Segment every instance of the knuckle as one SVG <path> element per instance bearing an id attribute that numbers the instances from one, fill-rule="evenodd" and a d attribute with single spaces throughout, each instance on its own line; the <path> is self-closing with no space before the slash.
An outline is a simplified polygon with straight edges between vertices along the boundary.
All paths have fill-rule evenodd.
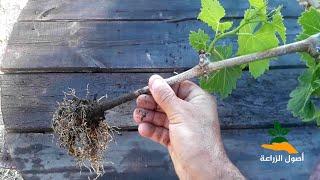
<path id="1" fill-rule="evenodd" d="M 216 96 L 213 95 L 205 91 L 204 92 L 202 95 L 202 98 L 205 100 L 214 104 L 216 104 L 217 101 Z"/>
<path id="2" fill-rule="evenodd" d="M 161 142 L 162 133 L 160 129 L 159 128 L 155 129 L 155 131 L 153 133 L 153 139 L 157 142 Z"/>
<path id="3" fill-rule="evenodd" d="M 160 99 L 160 104 L 167 104 L 171 102 L 172 102 L 173 98 L 173 95 L 171 94 L 163 94 Z"/>
<path id="4" fill-rule="evenodd" d="M 172 124 L 178 124 L 182 122 L 184 118 L 183 119 L 183 114 L 180 112 L 176 111 L 176 112 L 171 113 L 168 117 L 169 122 L 167 123 Z"/>
<path id="5" fill-rule="evenodd" d="M 136 112 L 137 114 L 136 110 L 137 109 L 135 109 L 132 114 L 132 115 L 135 120 L 136 116 Z"/>
<path id="6" fill-rule="evenodd" d="M 139 120 L 140 114 L 139 113 L 139 109 L 135 109 L 133 113 L 133 117 L 135 120 Z"/>
<path id="7" fill-rule="evenodd" d="M 159 102 L 157 103 L 161 104 L 165 104 L 169 103 L 173 100 L 174 96 L 172 92 L 171 91 L 167 89 L 162 88 L 158 90 Z"/>
<path id="8" fill-rule="evenodd" d="M 141 101 L 142 95 L 139 95 L 136 100 L 136 103 L 137 105 L 141 103 Z"/>
<path id="9" fill-rule="evenodd" d="M 165 131 L 162 135 L 161 139 L 161 143 L 162 145 L 167 146 L 168 145 L 170 141 L 169 134 L 166 132 Z"/>

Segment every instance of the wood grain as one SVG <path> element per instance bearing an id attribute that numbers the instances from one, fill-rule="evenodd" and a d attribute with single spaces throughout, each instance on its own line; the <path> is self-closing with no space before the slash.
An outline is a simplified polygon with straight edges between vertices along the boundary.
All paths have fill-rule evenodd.
<path id="1" fill-rule="evenodd" d="M 16 24 L 10 38 L 4 59 L 1 65 L 1 71 L 8 73 L 27 72 L 133 72 L 153 72 L 160 71 L 170 72 L 174 69 L 187 69 L 192 67 L 198 63 L 197 51 L 196 53 L 189 44 L 188 39 L 189 32 L 200 28 L 205 29 L 209 33 L 213 31 L 198 21 L 194 20 L 175 23 L 167 22 L 102 22 L 98 21 L 72 22 L 21 22 Z M 280 57 L 278 61 L 272 61 L 271 66 L 281 67 L 303 65 L 297 54 L 292 54 Z M 295 19 L 288 18 L 286 21 L 288 32 L 287 43 L 294 42 L 296 35 L 300 31 Z M 236 38 L 222 40 L 220 43 L 224 45 L 229 44 L 233 44 L 235 50 L 237 46 Z M 239 19 L 235 22 L 239 23 Z"/>
<path id="2" fill-rule="evenodd" d="M 99 97 L 107 93 L 109 98 L 115 97 L 138 88 L 145 86 L 151 73 L 50 73 L 44 74 L 40 74 L 10 74 L 2 75 L 1 86 L 2 90 L 1 95 L 1 105 L 4 122 L 6 129 L 20 131 L 47 131 L 51 126 L 51 122 L 52 114 L 57 105 L 56 101 L 61 101 L 63 97 L 63 91 L 66 91 L 69 87 L 77 90 L 80 96 L 84 97 L 88 83 L 91 94 L 91 99 L 95 93 Z M 280 70 L 271 70 L 267 74 L 256 80 L 251 77 L 245 72 L 232 96 L 224 100 L 219 100 L 219 105 L 218 109 L 221 122 L 223 128 L 246 128 L 270 126 L 274 120 L 280 120 L 289 125 L 296 125 L 301 124 L 300 120 L 292 117 L 291 113 L 287 111 L 286 107 L 290 92 L 297 86 L 297 78 L 304 69 L 282 69 Z M 135 124 L 132 119 L 132 113 L 136 103 L 133 101 L 107 111 L 106 118 L 112 124 L 124 128 L 135 128 Z M 171 76 L 173 74 L 166 73 L 161 75 L 165 77 Z"/>
<path id="3" fill-rule="evenodd" d="M 288 140 L 293 144 L 300 153 L 304 151 L 305 161 L 288 164 L 281 162 L 274 164 L 270 162 L 259 162 L 260 155 L 282 154 L 286 158 L 289 154 L 278 152 L 277 153 L 263 149 L 259 146 L 264 143 L 268 143 L 270 139 L 265 129 L 232 130 L 223 130 L 222 134 L 224 145 L 231 160 L 248 179 L 267 179 L 271 177 L 274 179 L 307 179 L 315 166 L 319 158 L 320 147 L 318 145 L 320 142 L 320 132 L 318 128 L 314 127 L 302 127 L 298 128 L 292 128 L 288 136 Z M 3 165 L 14 167 L 21 172 L 25 179 L 86 179 L 90 173 L 84 167 L 79 175 L 79 168 L 75 165 L 75 161 L 57 146 L 52 134 L 32 133 L 23 134 L 17 133 L 10 133 L 6 135 L 6 152 L 2 161 Z M 101 179 L 124 179 L 130 177 L 130 179 L 177 179 L 169 156 L 165 148 L 146 139 L 141 138 L 137 132 L 123 132 L 122 136 L 116 136 L 117 144 L 112 143 L 106 155 L 104 162 L 106 173 Z"/>
<path id="4" fill-rule="evenodd" d="M 89 83 L 90 97 L 108 95 L 109 99 L 146 85 L 151 72 L 166 72 L 159 74 L 165 77 L 171 76 L 173 71 L 187 69 L 198 63 L 197 54 L 191 48 L 188 42 L 189 31 L 202 28 L 211 33 L 210 29 L 196 20 L 200 5 L 200 0 L 120 0 L 58 0 L 31 0 L 23 10 L 10 37 L 5 57 L 0 67 L 2 71 L 9 74 L 1 75 L 1 113 L 7 133 L 5 139 L 6 146 L 0 163 L 2 166 L 15 168 L 22 173 L 25 179 L 85 179 L 89 176 L 94 177 L 85 167 L 79 175 L 79 167 L 75 166 L 75 161 L 59 148 L 51 132 L 51 118 L 57 104 L 63 97 L 63 91 L 74 87 L 82 98 L 86 93 L 85 88 Z M 287 55 L 271 63 L 272 70 L 259 79 L 254 79 L 246 72 L 238 83 L 238 87 L 230 97 L 224 100 L 218 100 L 218 109 L 222 129 L 222 136 L 229 157 L 248 179 L 307 179 L 319 158 L 320 131 L 309 124 L 304 124 L 287 111 L 286 106 L 290 93 L 297 85 L 297 78 L 304 69 L 293 69 L 304 65 L 299 59 L 298 55 Z M 101 179 L 170 179 L 177 179 L 167 150 L 159 145 L 140 137 L 136 131 L 136 125 L 132 119 L 132 113 L 136 103 L 132 101 L 105 112 L 109 124 L 122 127 L 122 135 L 116 137 L 117 144 L 113 143 L 107 153 L 104 162 L 106 173 Z M 268 143 L 270 139 L 267 134 L 267 128 L 272 126 L 274 120 L 278 120 L 285 126 L 292 126 L 288 139 L 301 152 L 305 153 L 305 162 L 292 164 L 268 164 L 259 161 L 260 154 L 273 154 L 259 147 L 263 143 Z M 296 1 L 277 0 L 270 3 L 272 8 L 282 5 L 288 32 L 288 43 L 292 42 L 299 31 L 296 21 L 302 9 Z M 220 0 L 226 9 L 227 15 L 225 19 L 232 20 L 237 24 L 248 6 L 248 0 L 240 0 L 236 2 L 229 0 Z M 236 39 L 231 39 L 220 43 L 236 45 Z M 292 69 L 278 69 L 288 67 Z"/>
<path id="5" fill-rule="evenodd" d="M 53 0 L 38 0 L 36 1 L 29 1 L 27 5 L 22 12 L 19 18 L 19 21 L 30 21 L 39 20 L 43 21 L 54 20 L 70 20 L 74 21 L 76 20 L 80 21 L 87 20 L 161 20 L 174 19 L 195 18 L 199 12 L 200 6 L 200 0 L 164 0 L 160 1 L 154 0 L 124 0 L 120 1 L 114 0 L 97 0 L 93 1 L 89 0 L 80 0 L 76 1 L 70 0 L 57 1 Z M 247 0 L 239 0 L 235 3 L 230 0 L 221 0 L 222 5 L 225 7 L 227 13 L 227 17 L 241 17 L 249 5 Z M 280 5 L 283 5 L 283 14 L 286 16 L 298 16 L 302 10 L 296 1 L 279 0 L 270 2 L 270 8 L 274 8 Z"/>

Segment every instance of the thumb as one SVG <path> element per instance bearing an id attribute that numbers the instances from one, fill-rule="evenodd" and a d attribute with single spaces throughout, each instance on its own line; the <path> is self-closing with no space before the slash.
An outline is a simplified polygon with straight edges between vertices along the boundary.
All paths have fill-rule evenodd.
<path id="1" fill-rule="evenodd" d="M 149 81 L 149 85 L 150 91 L 153 97 L 156 102 L 163 110 L 167 115 L 168 116 L 170 116 L 174 114 L 178 111 L 178 104 L 180 101 L 180 99 L 178 98 L 173 90 L 161 76 L 157 75 L 154 75 L 150 77 Z"/>

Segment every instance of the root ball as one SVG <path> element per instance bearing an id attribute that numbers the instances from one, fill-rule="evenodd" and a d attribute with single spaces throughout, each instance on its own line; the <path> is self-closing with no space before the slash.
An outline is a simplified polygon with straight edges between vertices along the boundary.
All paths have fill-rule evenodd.
<path id="1" fill-rule="evenodd" d="M 91 172 L 91 169 L 99 176 L 104 173 L 103 164 L 103 159 L 104 151 L 108 148 L 108 144 L 113 140 L 113 135 L 116 130 L 112 127 L 111 127 L 104 121 L 104 117 L 98 117 L 98 119 L 93 119 L 88 117 L 89 112 L 91 112 L 98 104 L 97 100 L 82 99 L 77 97 L 74 89 L 70 89 L 69 92 L 65 92 L 65 96 L 62 102 L 58 103 L 58 107 L 53 116 L 53 129 L 57 137 L 58 137 L 60 146 L 66 149 L 71 156 L 75 157 L 79 166 L 91 167 L 90 170 Z"/>

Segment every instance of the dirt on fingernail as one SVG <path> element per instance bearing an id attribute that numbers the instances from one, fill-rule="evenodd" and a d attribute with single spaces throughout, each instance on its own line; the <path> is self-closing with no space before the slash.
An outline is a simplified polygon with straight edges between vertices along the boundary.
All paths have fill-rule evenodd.
<path id="1" fill-rule="evenodd" d="M 145 117 L 146 117 L 148 113 L 146 111 L 139 109 L 138 112 L 140 115 L 140 121 L 143 122 Z"/>

